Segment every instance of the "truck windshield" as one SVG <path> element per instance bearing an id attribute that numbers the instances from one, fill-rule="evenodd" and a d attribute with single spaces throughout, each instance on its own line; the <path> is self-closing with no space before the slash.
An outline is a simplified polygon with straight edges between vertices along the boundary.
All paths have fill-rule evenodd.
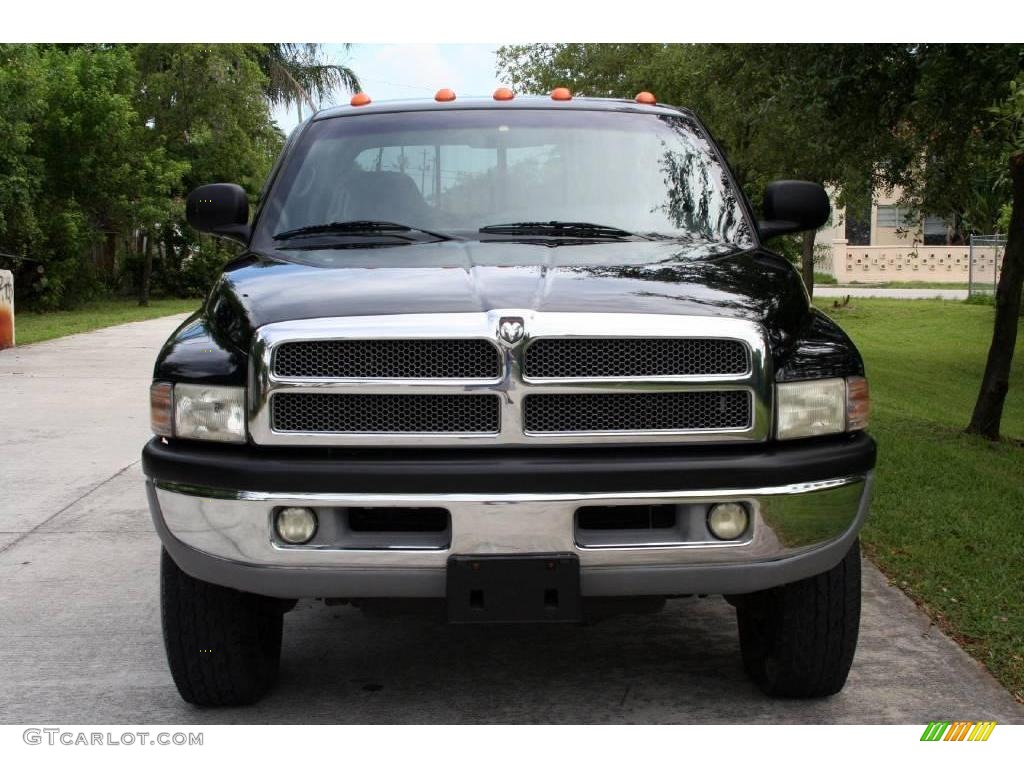
<path id="1" fill-rule="evenodd" d="M 253 244 L 263 248 L 295 246 L 294 232 L 312 229 L 317 238 L 355 244 L 368 233 L 348 222 L 398 222 L 407 228 L 476 240 L 545 238 L 599 241 L 615 231 L 640 238 L 664 238 L 747 247 L 752 245 L 749 226 L 729 178 L 699 126 L 685 116 L 602 111 L 539 109 L 466 109 L 352 115 L 315 121 L 303 134 L 270 191 Z M 283 232 L 292 235 L 289 243 L 274 239 Z M 377 242 L 388 233 L 378 228 L 373 233 Z"/>

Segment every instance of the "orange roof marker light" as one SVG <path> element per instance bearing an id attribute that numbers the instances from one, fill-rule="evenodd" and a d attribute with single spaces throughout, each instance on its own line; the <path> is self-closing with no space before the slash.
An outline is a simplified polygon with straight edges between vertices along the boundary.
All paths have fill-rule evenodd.
<path id="1" fill-rule="evenodd" d="M 499 101 L 512 100 L 514 97 L 514 93 L 510 88 L 502 86 L 496 89 L 493 94 L 493 99 Z"/>
<path id="2" fill-rule="evenodd" d="M 572 93 L 568 88 L 562 87 L 558 87 L 551 91 L 551 99 L 559 101 L 567 101 L 572 99 Z"/>
<path id="3" fill-rule="evenodd" d="M 448 102 L 453 101 L 457 98 L 455 92 L 449 88 L 442 88 L 435 93 L 435 100 L 439 102 Z"/>
<path id="4" fill-rule="evenodd" d="M 364 106 L 371 103 L 371 99 L 367 93 L 363 92 L 360 92 L 353 95 L 350 101 L 350 106 L 357 107 Z"/>
<path id="5" fill-rule="evenodd" d="M 636 94 L 635 99 L 636 103 L 654 105 L 658 102 L 655 97 L 651 92 L 643 91 Z"/>

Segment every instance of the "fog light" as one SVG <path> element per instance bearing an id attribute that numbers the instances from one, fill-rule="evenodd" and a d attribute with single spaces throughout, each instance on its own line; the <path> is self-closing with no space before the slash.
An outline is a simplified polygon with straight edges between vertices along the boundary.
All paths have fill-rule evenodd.
<path id="1" fill-rule="evenodd" d="M 281 540 L 289 544 L 304 544 L 311 540 L 317 531 L 317 517 L 313 509 L 300 507 L 288 507 L 278 511 L 276 518 L 276 531 Z"/>
<path id="2" fill-rule="evenodd" d="M 749 521 L 749 516 L 744 505 L 732 502 L 713 505 L 708 514 L 707 523 L 712 534 L 717 538 L 723 540 L 736 540 L 746 532 Z"/>

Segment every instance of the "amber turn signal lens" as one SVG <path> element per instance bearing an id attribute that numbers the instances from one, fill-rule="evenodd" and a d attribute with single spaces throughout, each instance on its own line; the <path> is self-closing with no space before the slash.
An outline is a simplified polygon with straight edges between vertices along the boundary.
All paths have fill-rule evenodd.
<path id="1" fill-rule="evenodd" d="M 552 100 L 567 101 L 572 99 L 572 93 L 568 88 L 562 87 L 558 87 L 553 90 L 550 95 Z"/>
<path id="2" fill-rule="evenodd" d="M 449 88 L 442 88 L 435 93 L 435 100 L 439 102 L 448 102 L 453 101 L 457 98 L 455 92 Z"/>
<path id="3" fill-rule="evenodd" d="M 652 93 L 646 91 L 641 91 L 635 97 L 635 101 L 638 103 L 654 105 L 658 102 Z"/>
<path id="4" fill-rule="evenodd" d="M 350 105 L 354 107 L 364 106 L 371 103 L 371 98 L 364 91 L 353 95 L 350 101 Z"/>
<path id="5" fill-rule="evenodd" d="M 868 381 L 863 377 L 847 377 L 847 431 L 862 430 L 868 427 L 870 413 L 870 395 Z"/>
<path id="6" fill-rule="evenodd" d="M 151 428 L 154 435 L 169 437 L 173 435 L 173 384 L 166 382 L 156 382 L 151 385 L 150 395 L 151 415 Z"/>
<path id="7" fill-rule="evenodd" d="M 514 97 L 514 93 L 510 88 L 504 87 L 498 87 L 493 94 L 493 99 L 499 101 L 512 100 Z"/>

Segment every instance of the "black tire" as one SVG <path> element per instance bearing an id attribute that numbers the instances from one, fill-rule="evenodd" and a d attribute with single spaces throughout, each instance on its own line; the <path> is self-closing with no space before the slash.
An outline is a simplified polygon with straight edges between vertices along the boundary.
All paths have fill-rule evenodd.
<path id="1" fill-rule="evenodd" d="M 805 698 L 831 696 L 843 688 L 853 661 L 858 636 L 861 599 L 861 566 L 859 542 L 855 542 L 841 562 L 827 572 L 796 582 L 744 596 L 736 601 L 740 642 L 744 665 L 749 676 L 767 694 L 780 697 Z"/>
<path id="2" fill-rule="evenodd" d="M 228 706 L 255 703 L 272 687 L 277 677 L 281 649 L 284 603 L 276 599 L 247 593 L 198 580 L 183 572 L 164 549 L 161 558 L 161 610 L 163 634 L 168 662 L 175 685 L 184 700 L 198 706 Z"/>

